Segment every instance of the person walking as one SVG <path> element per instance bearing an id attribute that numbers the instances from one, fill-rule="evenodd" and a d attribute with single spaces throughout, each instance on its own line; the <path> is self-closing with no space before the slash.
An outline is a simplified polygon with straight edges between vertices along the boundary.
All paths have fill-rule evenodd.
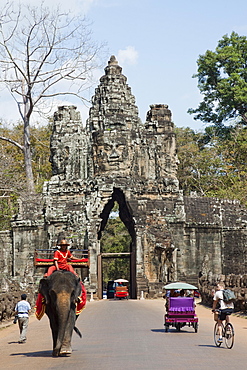
<path id="1" fill-rule="evenodd" d="M 29 320 L 29 312 L 31 309 L 30 303 L 26 301 L 27 297 L 26 293 L 21 295 L 21 300 L 16 304 L 15 309 L 15 314 L 18 318 L 18 322 L 20 334 L 20 338 L 18 342 L 20 344 L 21 344 L 25 343 L 27 339 L 26 336 Z"/>

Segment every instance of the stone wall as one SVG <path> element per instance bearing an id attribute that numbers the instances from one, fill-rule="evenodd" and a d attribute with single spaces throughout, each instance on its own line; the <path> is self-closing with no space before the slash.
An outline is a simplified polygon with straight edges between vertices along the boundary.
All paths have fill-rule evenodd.
<path id="1" fill-rule="evenodd" d="M 33 262 L 31 270 L 32 273 L 30 278 L 24 278 L 20 273 L 21 277 L 15 276 L 14 271 L 19 272 L 19 264 L 16 264 L 15 257 L 16 252 L 13 247 L 13 236 L 12 232 L 8 231 L 1 231 L 0 234 L 0 322 L 4 321 L 9 320 L 13 317 L 14 313 L 14 309 L 16 304 L 20 299 L 22 293 L 26 293 L 28 297 L 30 304 L 34 307 L 37 291 L 37 285 L 33 284 Z M 25 257 L 19 252 L 19 258 L 24 261 Z"/>
<path id="2" fill-rule="evenodd" d="M 27 295 L 27 299 L 31 306 L 33 312 L 37 294 L 37 288 L 34 284 L 24 283 L 17 279 L 5 277 L 2 277 L 1 280 L 0 306 L 0 322 L 7 321 L 13 318 L 16 303 L 21 299 L 21 294 L 26 293 Z"/>
<path id="3" fill-rule="evenodd" d="M 186 222 L 187 230 L 190 230 L 190 237 L 188 237 L 188 247 L 196 250 L 199 259 L 193 261 L 197 267 L 202 268 L 198 270 L 199 275 L 206 271 L 206 273 L 219 274 L 245 274 L 247 265 L 247 251 L 246 247 L 247 241 L 247 232 L 246 228 L 247 222 L 247 209 L 237 201 L 231 200 L 222 200 L 214 198 L 204 197 L 184 197 L 185 204 Z M 186 255 L 190 258 L 190 254 Z"/>
<path id="4" fill-rule="evenodd" d="M 12 276 L 20 279 L 23 283 L 32 284 L 35 282 L 34 265 L 34 250 L 40 248 L 44 249 L 48 247 L 47 233 L 45 229 L 43 210 L 44 202 L 42 195 L 38 194 L 34 195 L 30 195 L 25 198 L 19 199 L 19 213 L 12 219 L 12 247 L 13 253 L 12 257 L 13 261 L 13 267 Z"/>
<path id="5" fill-rule="evenodd" d="M 12 236 L 12 232 L 10 231 L 0 231 L 0 278 L 1 276 L 0 282 L 3 277 L 8 276 L 12 276 L 13 268 L 13 257 Z"/>
<path id="6" fill-rule="evenodd" d="M 228 275 L 213 275 L 208 277 L 203 275 L 199 280 L 199 288 L 201 293 L 202 303 L 207 306 L 212 307 L 213 301 L 213 292 L 215 291 L 217 283 L 220 281 L 224 282 L 226 287 L 234 291 L 236 297 L 236 301 L 234 303 L 235 311 L 240 311 L 246 313 L 247 311 L 247 274 L 239 275 L 230 274 Z"/>

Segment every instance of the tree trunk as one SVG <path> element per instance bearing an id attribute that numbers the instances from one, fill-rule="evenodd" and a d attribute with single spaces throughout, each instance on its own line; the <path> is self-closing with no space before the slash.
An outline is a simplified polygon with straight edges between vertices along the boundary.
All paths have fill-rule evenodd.
<path id="1" fill-rule="evenodd" d="M 29 192 L 33 193 L 34 191 L 34 182 L 32 166 L 31 150 L 30 137 L 30 124 L 29 119 L 25 113 L 23 118 L 24 124 L 24 128 L 23 147 L 24 154 L 25 168 L 27 184 L 27 188 Z"/>

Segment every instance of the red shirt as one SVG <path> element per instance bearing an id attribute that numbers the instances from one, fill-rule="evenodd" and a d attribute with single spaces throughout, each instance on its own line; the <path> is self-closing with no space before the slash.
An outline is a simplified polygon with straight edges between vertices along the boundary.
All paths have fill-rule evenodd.
<path id="1" fill-rule="evenodd" d="M 64 251 L 57 250 L 54 254 L 54 261 L 55 259 L 58 263 L 58 267 L 61 269 L 65 269 L 65 268 L 67 265 L 67 261 L 72 255 L 70 251 L 68 250 Z"/>

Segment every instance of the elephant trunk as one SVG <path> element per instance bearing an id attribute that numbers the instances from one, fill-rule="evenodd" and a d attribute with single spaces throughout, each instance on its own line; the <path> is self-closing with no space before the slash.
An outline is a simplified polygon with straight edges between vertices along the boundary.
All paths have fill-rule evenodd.
<path id="1" fill-rule="evenodd" d="M 53 350 L 53 356 L 58 356 L 62 347 L 67 326 L 69 318 L 71 306 L 70 298 L 70 294 L 66 292 L 62 292 L 57 294 L 57 305 L 56 310 L 57 308 L 58 329 L 57 340 L 55 346 Z"/>

